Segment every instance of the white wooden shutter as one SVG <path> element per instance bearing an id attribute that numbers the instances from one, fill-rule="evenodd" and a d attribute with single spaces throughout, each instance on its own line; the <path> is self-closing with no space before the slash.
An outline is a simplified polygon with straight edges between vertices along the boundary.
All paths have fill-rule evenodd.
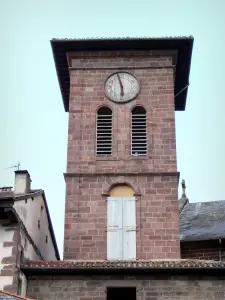
<path id="1" fill-rule="evenodd" d="M 122 203 L 123 205 L 121 198 L 117 197 L 108 197 L 107 200 L 107 259 L 112 260 L 117 260 L 122 259 Z"/>
<path id="2" fill-rule="evenodd" d="M 136 259 L 136 201 L 135 197 L 123 197 L 123 249 L 123 259 L 125 260 L 132 259 Z"/>

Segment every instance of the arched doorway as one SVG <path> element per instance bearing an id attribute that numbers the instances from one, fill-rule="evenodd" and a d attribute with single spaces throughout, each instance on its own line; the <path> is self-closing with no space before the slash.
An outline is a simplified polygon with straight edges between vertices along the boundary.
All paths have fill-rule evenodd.
<path id="1" fill-rule="evenodd" d="M 110 196 L 107 199 L 107 259 L 114 260 L 132 260 L 136 259 L 136 199 L 134 196 L 134 190 L 129 185 L 123 184 L 120 184 L 113 186 L 109 193 Z"/>

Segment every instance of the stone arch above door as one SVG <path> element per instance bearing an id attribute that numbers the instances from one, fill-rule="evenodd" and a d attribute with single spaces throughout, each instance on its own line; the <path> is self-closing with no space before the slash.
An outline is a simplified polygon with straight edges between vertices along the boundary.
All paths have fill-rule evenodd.
<path id="1" fill-rule="evenodd" d="M 134 196 L 134 192 L 133 188 L 129 185 L 125 184 L 117 184 L 115 185 L 110 189 L 109 194 L 110 197 L 125 197 Z"/>
<path id="2" fill-rule="evenodd" d="M 105 185 L 104 186 L 102 196 L 107 196 L 105 197 L 111 196 L 112 191 L 117 193 L 118 192 L 122 191 L 120 190 L 125 190 L 122 192 L 126 193 L 127 191 L 127 194 L 129 189 L 130 193 L 126 196 L 141 196 L 141 192 L 139 188 L 137 186 L 135 180 L 131 180 L 131 183 L 123 179 L 115 182 L 113 182 L 113 178 L 108 178 L 108 179 Z M 131 190 L 132 191 L 132 195 L 131 192 Z"/>

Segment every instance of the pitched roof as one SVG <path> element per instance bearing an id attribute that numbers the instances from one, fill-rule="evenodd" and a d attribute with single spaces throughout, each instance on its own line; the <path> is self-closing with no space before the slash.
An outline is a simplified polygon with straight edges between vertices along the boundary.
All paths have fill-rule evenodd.
<path id="1" fill-rule="evenodd" d="M 13 198 L 14 196 L 14 195 L 13 191 L 1 191 L 0 194 L 0 199 L 2 199 Z"/>
<path id="2" fill-rule="evenodd" d="M 51 44 L 59 83 L 64 104 L 65 111 L 69 111 L 69 96 L 70 80 L 66 53 L 73 51 L 100 51 L 127 50 L 178 50 L 178 59 L 176 69 L 175 92 L 174 90 L 175 95 L 181 93 L 175 99 L 175 110 L 183 110 L 185 109 L 187 93 L 187 87 L 189 83 L 189 78 L 193 41 L 193 36 L 188 37 L 143 37 L 135 38 L 131 37 L 119 38 L 98 38 L 76 39 L 52 39 Z"/>
<path id="3" fill-rule="evenodd" d="M 40 193 L 38 194 L 42 193 L 43 190 L 41 189 L 34 189 L 30 190 L 28 193 L 22 194 L 15 194 L 15 200 L 19 200 L 24 198 L 28 198 L 34 196 L 34 195 Z"/>
<path id="4" fill-rule="evenodd" d="M 179 213 L 181 213 L 184 207 L 187 203 L 189 203 L 188 199 L 186 198 L 182 198 L 178 201 L 179 209 Z"/>
<path id="5" fill-rule="evenodd" d="M 180 241 L 194 241 L 216 239 L 225 238 L 225 201 L 212 201 L 214 202 L 191 203 L 187 203 L 183 208 L 180 214 Z"/>
<path id="6" fill-rule="evenodd" d="M 50 233 L 53 243 L 55 251 L 56 256 L 59 260 L 60 258 L 60 257 L 56 239 L 51 219 L 50 213 L 48 208 L 47 201 L 45 195 L 44 190 L 40 189 L 33 189 L 29 191 L 29 193 L 17 195 L 12 191 L 1 191 L 0 194 L 0 200 L 3 201 L 4 199 L 4 207 L 5 205 L 5 204 L 9 203 L 9 200 L 17 201 L 28 198 L 32 197 L 39 194 L 42 195 L 45 205 L 46 209 L 47 217 L 49 225 L 49 229 Z M 5 217 L 5 213 L 0 212 L 0 218 L 3 217 Z M 3 203 L 1 203 L 3 207 Z M 13 204 L 13 203 L 14 202 L 10 203 Z"/>
<path id="7" fill-rule="evenodd" d="M 7 295 L 12 296 L 19 299 L 29 300 L 33 300 L 31 298 L 21 297 L 23 296 L 17 295 L 16 294 L 6 291 L 0 289 L 0 293 L 6 294 Z"/>

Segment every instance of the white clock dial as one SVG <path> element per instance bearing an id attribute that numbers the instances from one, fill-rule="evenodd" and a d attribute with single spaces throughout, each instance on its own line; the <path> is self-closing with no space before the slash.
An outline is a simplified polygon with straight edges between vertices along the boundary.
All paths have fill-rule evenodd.
<path id="1" fill-rule="evenodd" d="M 140 89 L 140 86 L 138 81 L 135 76 L 127 72 L 117 72 L 112 74 L 107 78 L 107 79 L 105 83 L 105 95 L 112 101 L 121 103 L 130 101 L 134 99 L 138 94 Z"/>

